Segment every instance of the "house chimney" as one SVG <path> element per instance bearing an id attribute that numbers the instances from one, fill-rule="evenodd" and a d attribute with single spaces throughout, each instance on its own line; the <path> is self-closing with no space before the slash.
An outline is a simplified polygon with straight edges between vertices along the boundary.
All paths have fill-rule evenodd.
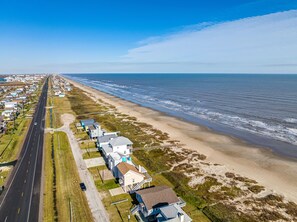
<path id="1" fill-rule="evenodd" d="M 183 213 L 179 213 L 178 215 L 180 222 L 184 222 L 185 221 L 185 217 Z"/>

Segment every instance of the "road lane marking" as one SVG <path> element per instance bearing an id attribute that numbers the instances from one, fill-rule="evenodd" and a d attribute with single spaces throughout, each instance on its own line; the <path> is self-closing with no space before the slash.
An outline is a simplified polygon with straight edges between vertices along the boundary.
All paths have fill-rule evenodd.
<path id="1" fill-rule="evenodd" d="M 26 183 L 26 179 L 25 178 L 24 183 Z"/>
<path id="2" fill-rule="evenodd" d="M 30 161 L 28 161 L 28 164 L 30 164 Z"/>
<path id="3" fill-rule="evenodd" d="M 22 191 L 21 195 L 23 198 L 24 193 Z"/>
<path id="4" fill-rule="evenodd" d="M 28 173 L 28 169 L 27 168 L 26 173 Z"/>
<path id="5" fill-rule="evenodd" d="M 20 208 L 18 208 L 18 215 L 20 212 Z"/>
<path id="6" fill-rule="evenodd" d="M 31 191 L 29 203 L 27 218 L 27 222 L 29 222 L 30 213 L 31 209 L 31 205 L 33 193 L 34 184 L 36 175 L 35 176 L 36 170 L 37 162 L 39 150 L 40 150 L 39 146 L 40 140 L 40 134 L 38 138 L 37 150 L 35 158 L 35 162 L 33 174 L 33 179 L 31 187 Z"/>
<path id="7" fill-rule="evenodd" d="M 27 153 L 29 142 L 31 139 L 31 138 L 33 131 L 32 122 L 31 124 L 28 133 L 30 132 L 29 138 L 27 142 L 27 147 L 26 145 L 25 151 L 17 168 L 14 175 L 13 176 L 13 177 L 10 184 L 9 185 L 7 191 L 6 191 L 4 196 L 0 205 L 0 209 L 5 201 L 7 194 L 8 194 L 11 187 L 18 172 L 20 167 L 21 166 L 24 159 L 26 153 Z M 31 133 L 30 131 L 31 129 Z"/>

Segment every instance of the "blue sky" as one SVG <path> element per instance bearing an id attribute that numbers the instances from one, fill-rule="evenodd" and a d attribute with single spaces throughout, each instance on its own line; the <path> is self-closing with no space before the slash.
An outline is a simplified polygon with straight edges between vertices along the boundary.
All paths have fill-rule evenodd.
<path id="1" fill-rule="evenodd" d="M 148 1 L 134 0 L 102 1 L 98 0 L 74 1 L 57 0 L 45 1 L 32 1 L 1 0 L 0 5 L 0 73 L 49 72 L 167 72 L 263 73 L 297 73 L 297 60 L 296 42 L 297 30 L 297 0 L 230 0 L 186 1 L 152 0 Z"/>

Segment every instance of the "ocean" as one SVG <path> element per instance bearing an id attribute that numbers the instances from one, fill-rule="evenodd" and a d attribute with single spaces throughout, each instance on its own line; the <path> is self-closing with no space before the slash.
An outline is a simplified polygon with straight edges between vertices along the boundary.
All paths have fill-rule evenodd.
<path id="1" fill-rule="evenodd" d="M 97 89 L 143 106 L 148 107 L 191 122 L 205 126 L 215 131 L 232 136 L 261 147 L 266 147 L 278 154 L 290 158 L 297 159 L 297 75 L 261 75 L 211 74 L 93 74 L 63 74 L 67 77 L 79 82 Z"/>

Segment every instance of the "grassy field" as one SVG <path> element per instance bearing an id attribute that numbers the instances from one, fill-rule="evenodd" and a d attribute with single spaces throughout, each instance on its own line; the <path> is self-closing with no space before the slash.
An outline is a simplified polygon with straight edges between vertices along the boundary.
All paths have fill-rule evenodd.
<path id="1" fill-rule="evenodd" d="M 80 180 L 68 140 L 67 135 L 62 132 L 55 132 L 54 135 L 47 134 L 46 139 L 45 176 L 46 180 L 45 183 L 44 206 L 44 221 L 93 221 L 92 216 L 84 193 L 79 186 Z M 54 155 L 52 152 L 51 137 L 53 138 Z M 55 164 L 52 164 L 54 160 Z M 52 157 L 53 154 L 54 159 Z"/>
<path id="2" fill-rule="evenodd" d="M 45 164 L 44 168 L 45 174 L 44 195 L 43 204 L 43 221 L 80 221 L 85 222 L 93 221 L 92 214 L 89 208 L 86 197 L 83 191 L 82 192 L 79 185 L 80 180 L 74 158 L 69 144 L 67 135 L 62 132 L 56 132 L 53 134 L 47 133 L 45 137 Z M 54 101 L 54 105 L 58 104 L 54 109 L 53 116 L 56 116 L 56 121 L 53 121 L 53 128 L 61 126 L 60 115 L 66 110 L 61 100 L 56 100 L 56 104 Z M 50 122 L 50 115 L 47 115 L 46 122 Z M 49 110 L 47 110 L 48 114 Z"/>
<path id="3" fill-rule="evenodd" d="M 91 152 L 88 152 L 83 154 L 83 159 L 88 159 L 92 158 L 101 157 L 101 153 L 98 151 L 93 152 L 95 151 Z"/>
<path id="4" fill-rule="evenodd" d="M 130 214 L 130 210 L 135 203 L 135 201 L 131 195 L 127 194 L 123 194 L 115 196 L 111 196 L 109 192 L 109 189 L 111 189 L 119 187 L 119 185 L 114 179 L 105 181 L 103 182 L 99 174 L 99 170 L 106 169 L 106 166 L 102 166 L 100 167 L 94 167 L 89 169 L 93 176 L 97 188 L 103 198 L 103 203 L 109 215 L 112 222 L 127 221 L 128 221 L 128 215 Z M 130 215 L 130 221 L 137 221 L 134 217 Z"/>

